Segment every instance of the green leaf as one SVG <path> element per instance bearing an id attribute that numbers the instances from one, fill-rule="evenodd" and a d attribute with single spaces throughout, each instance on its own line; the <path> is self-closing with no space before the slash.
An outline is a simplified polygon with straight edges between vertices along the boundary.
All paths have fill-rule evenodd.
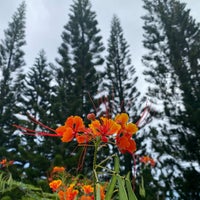
<path id="1" fill-rule="evenodd" d="M 124 184 L 125 186 L 124 179 L 119 175 L 117 175 L 118 184 L 119 190 L 119 200 L 128 200 L 128 198 L 125 187 Z"/>
<path id="2" fill-rule="evenodd" d="M 112 176 L 111 181 L 107 188 L 108 188 L 106 193 L 105 200 L 110 200 L 113 194 L 114 189 L 116 185 L 117 177 L 117 175 L 115 174 L 119 173 L 119 160 L 118 156 L 115 156 L 114 159 L 114 170 L 115 172 Z"/>
<path id="3" fill-rule="evenodd" d="M 105 200 L 110 200 L 113 194 L 114 188 L 115 188 L 117 179 L 117 175 L 115 174 L 113 174 L 111 180 L 110 185 L 109 183 L 108 188 L 106 193 Z"/>
<path id="4" fill-rule="evenodd" d="M 119 157 L 116 155 L 114 159 L 114 170 L 118 175 L 119 173 Z"/>
<path id="5" fill-rule="evenodd" d="M 130 179 L 130 171 L 127 175 L 125 180 L 126 188 L 128 192 L 128 199 L 133 200 L 137 200 L 137 198 L 133 190 Z"/>
<path id="6" fill-rule="evenodd" d="M 141 197 L 145 197 L 146 195 L 145 189 L 144 186 L 144 180 L 142 175 L 141 180 L 141 184 L 139 186 L 139 193 Z"/>
<path id="7" fill-rule="evenodd" d="M 3 172 L 0 172 L 0 192 L 4 193 L 5 192 L 11 190 L 14 183 L 14 179 L 13 181 L 12 176 L 10 173 L 7 174 Z"/>

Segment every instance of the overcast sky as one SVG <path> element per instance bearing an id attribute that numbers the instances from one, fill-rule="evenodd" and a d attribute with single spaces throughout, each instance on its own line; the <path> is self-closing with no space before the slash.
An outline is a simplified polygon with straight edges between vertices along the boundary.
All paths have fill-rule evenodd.
<path id="1" fill-rule="evenodd" d="M 26 53 L 26 60 L 27 66 L 32 66 L 37 55 L 40 50 L 43 49 L 47 52 L 47 58 L 49 62 L 53 62 L 58 55 L 57 50 L 62 41 L 60 36 L 63 30 L 63 26 L 67 23 L 70 5 L 72 4 L 73 0 L 26 0 L 27 5 L 26 22 L 26 40 L 27 44 L 24 49 Z M 120 19 L 126 40 L 130 46 L 130 49 L 132 57 L 132 62 L 139 74 L 143 69 L 141 63 L 141 57 L 144 53 L 144 49 L 142 45 L 142 36 L 143 32 L 142 28 L 143 22 L 140 17 L 146 12 L 142 9 L 143 1 L 141 0 L 90 0 L 92 4 L 92 10 L 96 12 L 99 25 L 105 46 L 110 32 L 110 25 L 113 14 L 117 14 Z M 8 23 L 22 0 L 0 0 L 0 39 L 4 39 L 4 35 L 3 31 L 8 27 Z M 187 3 L 187 8 L 191 8 L 191 13 L 196 20 L 200 23 L 200 0 L 181 0 Z"/>

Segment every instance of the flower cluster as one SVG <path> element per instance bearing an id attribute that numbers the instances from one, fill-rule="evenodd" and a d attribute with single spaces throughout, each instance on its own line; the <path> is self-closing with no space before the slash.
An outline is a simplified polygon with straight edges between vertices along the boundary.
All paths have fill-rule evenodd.
<path id="1" fill-rule="evenodd" d="M 53 178 L 49 185 L 53 192 L 57 192 L 60 200 L 73 200 L 79 198 L 77 199 L 84 200 L 94 200 L 94 188 L 89 180 L 83 179 L 81 180 L 68 174 L 68 176 L 65 172 L 65 168 L 63 167 L 54 167 L 51 173 L 52 178 Z M 102 186 L 100 186 L 100 192 L 101 200 L 102 200 L 105 198 L 105 194 L 104 187 Z M 62 181 L 63 177 L 66 178 L 67 176 L 67 179 L 73 182 Z M 55 177 L 55 180 L 52 180 L 54 179 Z"/>
<path id="2" fill-rule="evenodd" d="M 0 162 L 0 168 L 4 168 L 9 166 L 12 165 L 13 165 L 14 161 L 13 160 L 9 161 L 5 158 L 6 159 L 2 159 Z"/>
<path id="3" fill-rule="evenodd" d="M 136 124 L 129 122 L 128 114 L 124 113 L 118 114 L 112 119 L 105 117 L 96 118 L 95 113 L 91 113 L 86 116 L 90 123 L 86 125 L 80 116 L 71 116 L 66 119 L 65 123 L 54 130 L 38 121 L 34 118 L 30 116 L 29 117 L 33 122 L 50 131 L 51 132 L 45 132 L 35 131 L 21 126 L 15 125 L 14 126 L 20 129 L 25 134 L 35 136 L 39 135 L 41 136 L 60 137 L 62 142 L 67 143 L 76 140 L 79 145 L 92 145 L 94 148 L 93 163 L 92 168 L 93 176 L 92 181 L 84 178 L 77 177 L 67 174 L 64 167 L 54 167 L 50 174 L 49 181 L 49 187 L 58 194 L 60 200 L 73 200 L 78 199 L 83 200 L 106 199 L 110 199 L 118 193 L 120 197 L 119 199 L 123 199 L 126 195 L 128 199 L 136 199 L 133 189 L 135 187 L 131 185 L 131 181 L 129 176 L 124 177 L 120 176 L 120 165 L 118 156 L 114 155 L 108 157 L 99 163 L 97 165 L 97 155 L 99 147 L 103 146 L 108 143 L 116 146 L 122 154 L 127 153 L 131 154 L 134 162 L 134 176 L 136 176 L 136 159 L 139 158 L 140 162 L 146 164 L 150 164 L 153 168 L 155 165 L 155 161 L 151 158 L 147 156 L 140 157 L 135 154 L 136 150 L 136 143 L 133 137 L 138 130 L 137 124 L 140 124 L 141 119 Z M 104 172 L 108 172 L 112 174 L 111 180 L 108 184 L 107 189 L 105 186 L 106 184 L 99 181 L 98 173 L 99 169 L 104 169 Z M 103 166 L 111 159 L 109 158 L 114 158 L 114 171 L 113 171 Z M 143 182 L 140 190 L 144 192 Z M 0 164 L 4 165 L 5 161 Z"/>
<path id="4" fill-rule="evenodd" d="M 155 160 L 151 158 L 148 156 L 143 156 L 140 158 L 140 162 L 146 164 L 150 164 L 153 168 L 156 164 Z"/>
<path id="5" fill-rule="evenodd" d="M 135 123 L 128 123 L 129 118 L 127 114 L 126 113 L 122 113 L 117 115 L 114 120 L 106 117 L 101 117 L 100 119 L 96 119 L 94 114 L 89 114 L 88 117 L 91 121 L 87 128 L 84 123 L 82 118 L 78 116 L 71 116 L 67 118 L 65 124 L 59 127 L 55 130 L 56 134 L 61 137 L 62 142 L 69 142 L 76 138 L 77 142 L 80 144 L 87 143 L 98 138 L 100 138 L 102 142 L 109 142 L 109 139 L 114 139 L 117 146 L 121 153 L 125 153 L 128 152 L 132 154 L 132 153 L 136 151 L 136 144 L 132 137 L 132 135 L 136 133 L 138 129 Z"/>

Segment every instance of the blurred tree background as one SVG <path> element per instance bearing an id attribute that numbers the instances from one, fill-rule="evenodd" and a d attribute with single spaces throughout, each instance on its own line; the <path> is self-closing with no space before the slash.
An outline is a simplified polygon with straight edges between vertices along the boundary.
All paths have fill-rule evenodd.
<path id="1" fill-rule="evenodd" d="M 142 18 L 144 23 L 143 27 L 144 33 L 143 45 L 147 53 L 141 58 L 145 69 L 143 73 L 148 89 L 145 94 L 141 94 L 137 82 L 140 77 L 137 73 L 138 66 L 133 66 L 131 62 L 131 53 L 118 16 L 114 15 L 111 20 L 110 35 L 105 48 L 104 47 L 96 15 L 89 0 L 76 0 L 72 3 L 69 13 L 69 20 L 67 21 L 61 36 L 62 42 L 58 49 L 58 55 L 55 55 L 55 63 L 49 63 L 44 50 L 39 51 L 32 66 L 27 66 L 24 60 L 25 53 L 22 49 L 26 43 L 26 6 L 25 2 L 21 3 L 9 23 L 0 42 L 0 160 L 5 157 L 9 160 L 15 160 L 15 164 L 11 168 L 14 179 L 41 187 L 46 191 L 50 190 L 46 187 L 48 174 L 54 165 L 63 166 L 70 172 L 75 174 L 82 148 L 76 148 L 76 143 L 65 144 L 56 138 L 25 136 L 14 129 L 13 124 L 21 124 L 34 130 L 45 131 L 37 124 L 31 123 L 27 116 L 27 112 L 43 123 L 52 128 L 64 123 L 67 117 L 71 115 L 81 115 L 87 124 L 86 115 L 92 111 L 98 116 L 105 114 L 113 117 L 118 113 L 127 112 L 131 121 L 137 122 L 143 109 L 145 109 L 147 98 L 150 103 L 150 123 L 140 127 L 135 139 L 139 150 L 136 155 L 146 154 L 154 158 L 158 164 L 151 170 L 147 169 L 137 176 L 143 174 L 147 196 L 142 199 L 153 200 L 175 199 L 195 200 L 200 199 L 200 125 L 199 121 L 200 117 L 200 26 L 191 15 L 185 4 L 178 0 L 143 0 L 144 9 L 146 13 Z M 134 162 L 131 155 L 126 155 L 120 159 L 125 165 L 124 173 L 133 169 Z M 91 159 L 86 159 L 84 165 L 86 167 L 84 173 L 89 173 Z M 102 158 L 109 154 L 109 149 L 102 151 Z M 88 148 L 88 155 L 93 156 L 92 148 Z M 101 104 L 106 105 L 107 110 L 100 110 Z"/>

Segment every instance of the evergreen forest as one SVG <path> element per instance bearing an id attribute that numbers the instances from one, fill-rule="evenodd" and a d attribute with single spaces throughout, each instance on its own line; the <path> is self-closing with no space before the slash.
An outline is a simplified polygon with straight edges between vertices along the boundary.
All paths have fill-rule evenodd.
<path id="1" fill-rule="evenodd" d="M 144 68 L 143 75 L 147 89 L 144 93 L 140 92 L 138 81 L 141 75 L 137 73 L 138 66 L 133 66 L 131 51 L 119 17 L 115 13 L 110 21 L 110 32 L 107 44 L 103 44 L 103 40 L 97 19 L 97 13 L 93 9 L 91 0 L 73 0 L 71 4 L 66 23 L 61 34 L 61 43 L 57 50 L 53 63 L 49 62 L 44 48 L 39 51 L 32 66 L 27 66 L 25 61 L 26 29 L 26 3 L 22 2 L 13 15 L 4 31 L 4 37 L 0 38 L 0 161 L 6 159 L 14 163 L 6 169 L 2 162 L 0 163 L 0 199 L 39 199 L 34 194 L 53 194 L 48 185 L 48 178 L 53 166 L 64 166 L 69 173 L 76 175 L 84 147 L 78 147 L 74 141 L 68 143 L 62 142 L 60 138 L 46 137 L 41 135 L 31 136 L 22 133 L 16 126 L 21 125 L 27 129 L 46 133 L 45 125 L 54 130 L 59 126 L 65 123 L 67 117 L 79 115 L 88 124 L 87 114 L 92 113 L 99 117 L 104 116 L 114 117 L 119 113 L 127 113 L 130 121 L 137 124 L 138 130 L 134 139 L 137 145 L 136 155 L 146 155 L 154 159 L 157 164 L 153 167 L 147 167 L 142 170 L 139 164 L 134 185 L 134 192 L 140 199 L 149 200 L 200 200 L 200 24 L 194 19 L 186 5 L 179 0 L 143 0 L 143 8 L 146 14 L 142 16 L 143 24 L 143 46 L 146 52 L 140 59 Z M 121 170 L 124 175 L 129 171 L 133 172 L 134 166 L 133 156 L 125 152 L 125 154 L 119 154 L 120 162 L 125 166 Z M 93 149 L 88 146 L 83 166 L 78 173 L 91 177 L 90 167 L 92 163 Z M 13 186 L 11 190 L 6 190 L 6 185 L 2 183 L 9 180 L 1 175 L 8 170 L 12 174 Z M 106 159 L 110 152 L 117 152 L 117 149 L 101 148 L 98 159 Z M 140 189 L 141 176 L 146 195 L 141 195 Z M 26 197 L 25 187 L 30 188 L 29 194 L 31 198 Z M 56 199 L 54 195 L 45 198 Z M 107 181 L 109 177 L 102 177 Z M 113 167 L 111 163 L 108 167 Z"/>

